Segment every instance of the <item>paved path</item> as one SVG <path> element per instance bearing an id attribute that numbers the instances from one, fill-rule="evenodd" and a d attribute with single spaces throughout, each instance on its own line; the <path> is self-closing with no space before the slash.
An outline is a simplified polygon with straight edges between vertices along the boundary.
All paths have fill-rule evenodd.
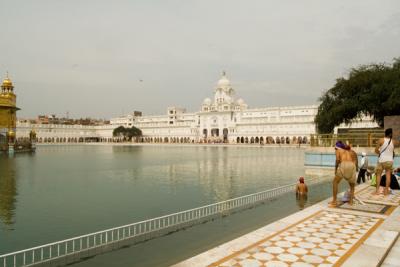
<path id="1" fill-rule="evenodd" d="M 352 206 L 345 204 L 333 209 L 327 207 L 327 200 L 236 239 L 175 265 L 176 267 L 191 266 L 233 266 L 237 267 L 246 266 L 322 266 L 379 266 L 385 259 L 384 266 L 400 266 L 400 241 L 396 241 L 400 232 L 400 191 L 387 198 L 372 196 L 373 188 L 366 185 L 357 187 L 356 196 L 365 203 Z"/>
<path id="2" fill-rule="evenodd" d="M 380 266 L 383 267 L 396 267 L 400 266 L 400 239 L 397 239 L 397 240 L 387 256 L 384 260 L 382 265 Z"/>

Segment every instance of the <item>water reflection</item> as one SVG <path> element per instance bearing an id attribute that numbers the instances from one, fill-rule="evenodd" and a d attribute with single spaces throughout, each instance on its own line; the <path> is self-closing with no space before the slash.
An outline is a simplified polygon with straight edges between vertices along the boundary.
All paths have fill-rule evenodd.
<path id="1" fill-rule="evenodd" d="M 293 182 L 290 177 L 304 174 L 302 166 L 303 162 L 303 151 L 293 149 L 288 151 L 283 149 L 269 149 L 222 147 L 196 147 L 190 150 L 174 151 L 177 154 L 170 154 L 168 163 L 164 160 L 161 162 L 152 161 L 158 165 L 152 165 L 152 171 L 159 169 L 162 174 L 167 177 L 169 182 L 168 186 L 174 193 L 178 185 L 187 183 L 191 181 L 198 185 L 202 189 L 202 193 L 207 201 L 217 202 L 278 186 Z M 179 148 L 174 148 L 174 150 L 179 150 Z"/>
<path id="2" fill-rule="evenodd" d="M 14 158 L 11 158 L 6 155 L 0 155 L 0 220 L 4 225 L 9 226 L 14 224 L 14 218 L 16 206 L 17 187 L 16 186 L 16 171 L 15 162 Z"/>
<path id="3" fill-rule="evenodd" d="M 198 169 L 198 176 L 203 189 L 205 194 L 212 197 L 216 201 L 221 201 L 226 200 L 232 198 L 236 196 L 235 187 L 236 181 L 238 177 L 237 170 L 237 162 L 233 161 L 229 161 L 229 152 L 228 148 L 225 147 L 221 148 L 205 148 L 207 149 L 205 157 L 199 162 Z"/>
<path id="4" fill-rule="evenodd" d="M 105 146 L 107 149 L 111 148 L 112 152 L 115 154 L 123 152 L 136 153 L 141 153 L 143 151 L 144 147 L 142 146 L 132 146 L 120 145 L 117 145 L 113 146 Z"/>
<path id="5" fill-rule="evenodd" d="M 307 198 L 308 200 L 307 194 L 296 194 L 296 201 L 298 206 L 300 210 L 304 209 L 307 202 Z"/>

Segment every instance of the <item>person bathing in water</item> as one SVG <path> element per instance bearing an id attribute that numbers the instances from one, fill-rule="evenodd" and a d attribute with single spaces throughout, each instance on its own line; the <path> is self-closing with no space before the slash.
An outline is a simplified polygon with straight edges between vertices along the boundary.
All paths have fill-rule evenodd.
<path id="1" fill-rule="evenodd" d="M 348 181 L 350 188 L 349 204 L 352 205 L 353 203 L 355 183 L 356 183 L 356 171 L 358 168 L 358 163 L 357 154 L 352 150 L 350 146 L 346 145 L 340 141 L 337 141 L 335 147 L 336 160 L 335 165 L 335 176 L 333 182 L 333 196 L 332 200 L 329 204 L 330 207 L 336 207 L 337 203 L 338 186 L 340 182 L 343 178 Z"/>
<path id="2" fill-rule="evenodd" d="M 296 195 L 306 195 L 308 193 L 308 189 L 307 186 L 304 181 L 304 177 L 300 177 L 299 179 L 299 183 L 296 186 Z"/>

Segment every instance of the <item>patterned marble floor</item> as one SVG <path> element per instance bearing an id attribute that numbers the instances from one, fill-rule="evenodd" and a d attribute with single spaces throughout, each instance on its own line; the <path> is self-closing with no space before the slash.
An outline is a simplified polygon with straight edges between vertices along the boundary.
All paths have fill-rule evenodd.
<path id="1" fill-rule="evenodd" d="M 387 196 L 382 195 L 384 194 L 375 195 L 373 194 L 375 191 L 375 187 L 369 186 L 364 189 L 358 192 L 357 195 L 358 198 L 365 202 L 372 203 L 382 204 L 396 206 L 400 205 L 400 190 L 393 190 L 392 193 Z"/>
<path id="2" fill-rule="evenodd" d="M 337 212 L 330 210 L 323 210 L 283 230 L 221 260 L 210 265 L 223 267 L 230 266 L 240 267 L 271 266 L 319 266 L 324 267 L 340 265 L 351 253 L 382 221 L 381 219 L 370 216 L 359 215 L 343 212 L 343 210 Z"/>
<path id="3" fill-rule="evenodd" d="M 341 204 L 336 208 L 343 209 L 354 210 L 366 212 L 378 213 L 382 214 L 385 213 L 390 206 L 381 204 L 370 203 L 366 203 L 362 204 L 355 200 L 352 206 L 347 203 Z"/>

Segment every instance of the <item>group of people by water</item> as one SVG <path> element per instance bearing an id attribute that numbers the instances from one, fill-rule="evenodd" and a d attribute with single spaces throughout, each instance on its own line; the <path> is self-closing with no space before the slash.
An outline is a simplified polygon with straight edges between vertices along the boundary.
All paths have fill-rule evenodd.
<path id="1" fill-rule="evenodd" d="M 349 190 L 347 193 L 348 199 L 346 199 L 351 206 L 354 200 L 354 192 L 356 183 L 366 182 L 366 178 L 371 180 L 371 185 L 375 186 L 376 188 L 374 192 L 375 195 L 382 194 L 387 197 L 390 193 L 390 188 L 395 189 L 400 189 L 397 178 L 400 173 L 400 168 L 394 169 L 393 167 L 395 154 L 394 153 L 394 148 L 400 145 L 398 140 L 393 139 L 393 130 L 389 128 L 385 130 L 385 136 L 379 140 L 375 148 L 375 153 L 378 155 L 378 159 L 374 173 L 369 171 L 369 164 L 367 154 L 362 151 L 360 163 L 359 165 L 357 153 L 353 150 L 349 144 L 346 144 L 339 140 L 335 145 L 335 152 L 336 156 L 335 167 L 335 175 L 333 181 L 333 195 L 332 200 L 329 204 L 330 207 L 336 207 L 338 204 L 337 198 L 338 190 L 338 186 L 342 179 L 345 179 L 349 185 Z M 304 178 L 300 177 L 299 181 L 296 187 L 296 194 L 298 197 L 307 196 L 308 189 L 304 182 Z"/>
<path id="2" fill-rule="evenodd" d="M 349 204 L 352 205 L 354 197 L 354 190 L 356 182 L 365 181 L 365 175 L 368 171 L 368 159 L 365 153 L 362 154 L 361 165 L 359 169 L 357 153 L 352 149 L 350 145 L 345 144 L 341 141 L 337 141 L 335 147 L 336 158 L 335 169 L 335 177 L 333 181 L 333 198 L 329 205 L 336 208 L 337 200 L 338 186 L 341 180 L 345 179 L 349 184 L 350 189 L 349 194 Z M 393 130 L 389 128 L 385 130 L 385 136 L 379 140 L 375 148 L 375 152 L 378 156 L 378 159 L 375 170 L 376 184 L 376 189 L 374 194 L 384 194 L 384 196 L 388 196 L 390 192 L 390 186 L 393 172 L 394 154 L 394 148 L 399 145 L 399 141 L 393 139 Z M 383 188 L 383 192 L 381 192 L 382 178 L 384 178 Z M 360 169 L 358 179 L 356 179 L 356 172 Z M 381 177 L 384 171 L 385 176 Z"/>

